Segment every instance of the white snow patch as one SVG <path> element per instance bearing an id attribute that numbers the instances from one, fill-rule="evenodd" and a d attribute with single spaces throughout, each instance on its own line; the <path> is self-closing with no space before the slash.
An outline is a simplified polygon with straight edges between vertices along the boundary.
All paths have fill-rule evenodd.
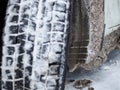
<path id="1" fill-rule="evenodd" d="M 117 30 L 118 27 L 120 27 L 120 0 L 105 0 L 105 25 L 106 23 L 105 35 L 107 35 L 116 30 Z"/>

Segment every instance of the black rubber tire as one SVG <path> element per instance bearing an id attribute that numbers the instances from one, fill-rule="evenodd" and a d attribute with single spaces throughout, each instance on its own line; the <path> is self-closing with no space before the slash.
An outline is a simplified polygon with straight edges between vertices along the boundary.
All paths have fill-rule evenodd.
<path id="1" fill-rule="evenodd" d="M 0 0 L 0 57 L 1 55 L 0 60 L 0 90 L 1 88 L 1 83 L 2 85 L 1 80 L 1 75 L 2 77 L 1 73 L 2 75 L 1 71 L 2 59 L 2 35 L 5 22 L 4 18 L 5 18 L 6 11 L 6 7 L 7 7 L 8 0 Z"/>
<path id="2" fill-rule="evenodd" d="M 64 81 L 66 62 L 66 56 L 67 40 L 69 29 L 69 15 L 70 1 L 68 0 L 9 0 L 7 12 L 6 17 L 6 23 L 3 36 L 3 46 L 2 67 L 2 86 L 1 90 L 64 90 Z"/>

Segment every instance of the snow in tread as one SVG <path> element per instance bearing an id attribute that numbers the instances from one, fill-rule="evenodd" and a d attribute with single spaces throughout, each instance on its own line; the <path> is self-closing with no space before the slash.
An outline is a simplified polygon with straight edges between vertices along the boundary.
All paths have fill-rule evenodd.
<path id="1" fill-rule="evenodd" d="M 3 40 L 4 44 L 3 49 L 2 72 L 2 90 L 31 90 L 29 89 L 36 90 L 61 90 L 62 88 L 64 74 L 66 55 L 65 57 L 66 50 L 65 52 L 67 35 L 69 24 L 68 20 L 69 6 L 69 0 L 10 0 L 8 6 L 7 14 L 6 18 L 6 25 L 4 31 Z"/>

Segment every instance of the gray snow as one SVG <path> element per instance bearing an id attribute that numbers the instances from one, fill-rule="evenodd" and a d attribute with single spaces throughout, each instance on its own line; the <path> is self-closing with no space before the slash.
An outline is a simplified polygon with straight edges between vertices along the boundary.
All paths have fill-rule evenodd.
<path id="1" fill-rule="evenodd" d="M 72 74 L 69 74 L 67 78 L 68 79 L 72 78 L 73 79 L 79 80 L 88 79 L 93 81 L 92 87 L 96 88 L 94 89 L 97 90 L 120 90 L 120 78 L 119 80 L 120 76 L 120 51 L 118 50 L 114 50 L 116 51 L 112 51 L 112 54 L 111 52 L 108 58 L 108 61 L 104 64 L 98 68 L 94 69 L 95 70 L 88 71 L 82 70 L 80 73 L 80 69 L 76 71 Z M 79 89 L 75 89 L 73 86 L 74 82 L 73 83 L 66 85 L 66 89 L 64 90 L 77 90 Z M 83 89 L 86 90 L 88 89 Z"/>

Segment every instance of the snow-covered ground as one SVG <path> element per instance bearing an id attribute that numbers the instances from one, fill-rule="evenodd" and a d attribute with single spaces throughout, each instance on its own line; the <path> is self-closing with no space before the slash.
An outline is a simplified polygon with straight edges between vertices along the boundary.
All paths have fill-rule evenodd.
<path id="1" fill-rule="evenodd" d="M 67 79 L 74 79 L 79 80 L 88 79 L 93 81 L 92 86 L 92 88 L 93 86 L 95 90 L 120 90 L 120 51 L 118 50 L 114 50 L 116 51 L 111 52 L 108 58 L 108 61 L 103 65 L 98 68 L 95 69 L 90 71 L 86 71 L 82 69 L 79 69 L 74 72 L 75 73 L 70 73 L 67 75 Z M 77 90 L 79 89 L 75 89 L 73 86 L 74 82 L 73 83 L 66 85 L 66 89 L 64 90 Z M 85 89 L 83 90 L 88 90 L 86 89 Z"/>

